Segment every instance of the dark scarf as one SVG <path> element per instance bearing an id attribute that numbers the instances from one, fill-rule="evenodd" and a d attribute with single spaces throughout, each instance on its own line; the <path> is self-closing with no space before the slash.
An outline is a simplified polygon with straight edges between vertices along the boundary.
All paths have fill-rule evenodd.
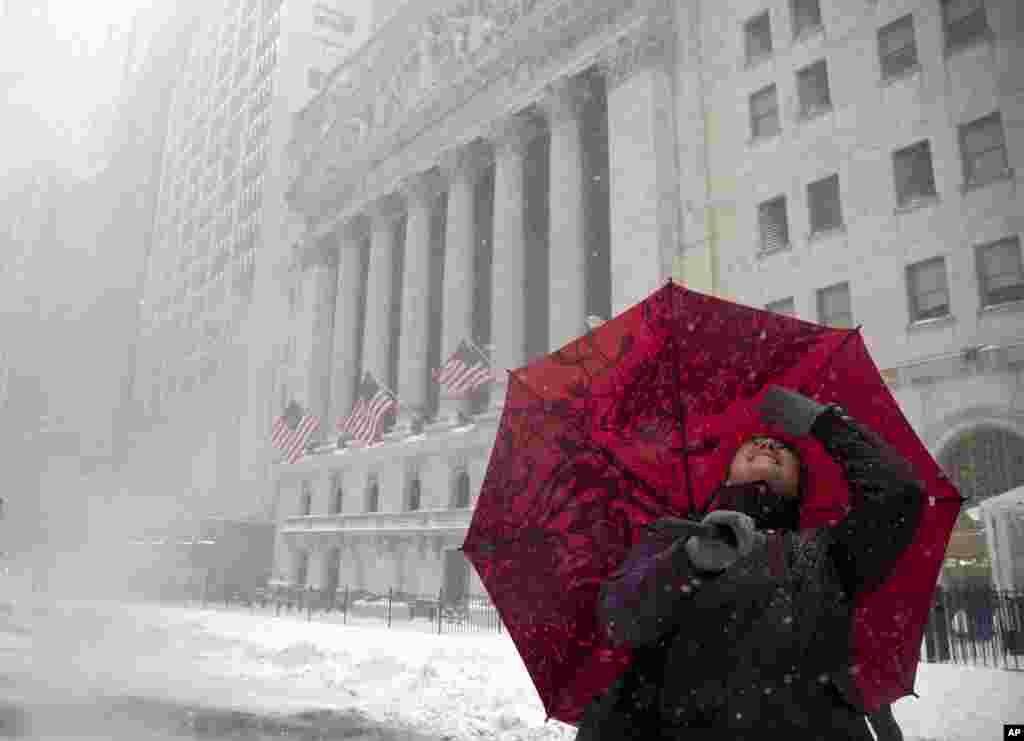
<path id="1" fill-rule="evenodd" d="M 765 482 L 752 482 L 743 484 L 721 485 L 713 495 L 709 506 L 714 503 L 714 509 L 724 509 L 742 512 L 753 519 L 758 530 L 784 530 L 795 531 L 799 529 L 800 521 L 800 497 L 786 496 L 772 492 Z"/>

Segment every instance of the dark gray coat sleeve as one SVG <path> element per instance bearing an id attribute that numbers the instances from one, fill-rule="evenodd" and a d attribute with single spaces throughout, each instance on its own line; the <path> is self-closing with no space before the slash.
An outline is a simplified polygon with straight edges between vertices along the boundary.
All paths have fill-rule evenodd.
<path id="1" fill-rule="evenodd" d="M 614 643 L 635 646 L 651 645 L 677 625 L 685 612 L 683 609 L 703 580 L 715 578 L 713 574 L 702 574 L 693 567 L 683 547 L 686 539 L 672 540 L 651 538 L 635 545 L 623 565 L 601 586 L 597 615 Z"/>
<path id="2" fill-rule="evenodd" d="M 910 465 L 873 431 L 855 421 L 839 407 L 831 407 L 814 422 L 811 434 L 821 442 L 830 455 L 842 468 L 849 486 L 851 510 L 846 517 L 830 530 L 829 553 L 836 567 L 845 592 L 850 596 L 860 590 L 871 590 L 883 582 L 912 540 L 920 520 L 924 504 L 924 487 L 916 478 Z"/>

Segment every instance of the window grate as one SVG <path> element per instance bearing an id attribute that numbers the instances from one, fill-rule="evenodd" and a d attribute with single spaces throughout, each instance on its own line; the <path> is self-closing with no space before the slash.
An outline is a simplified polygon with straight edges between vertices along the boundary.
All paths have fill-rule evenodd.
<path id="1" fill-rule="evenodd" d="M 783 195 L 759 205 L 759 222 L 761 238 L 761 250 L 768 252 L 783 248 L 789 245 L 789 236 L 786 206 L 786 200 Z"/>

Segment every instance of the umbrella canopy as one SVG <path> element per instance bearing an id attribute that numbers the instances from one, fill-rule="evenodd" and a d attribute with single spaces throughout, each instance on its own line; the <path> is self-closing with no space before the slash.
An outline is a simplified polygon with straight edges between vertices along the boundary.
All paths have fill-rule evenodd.
<path id="1" fill-rule="evenodd" d="M 875 430 L 909 461 L 931 496 L 914 539 L 886 583 L 855 605 L 852 644 L 860 689 L 870 706 L 912 693 L 919 646 L 946 544 L 961 500 L 899 410 L 856 331 L 828 328 L 696 293 L 670 282 L 640 303 L 558 351 L 510 373 L 505 406 L 479 499 L 463 548 L 503 618 L 550 717 L 575 724 L 592 698 L 605 691 L 630 662 L 630 649 L 613 647 L 596 619 L 599 586 L 620 564 L 647 524 L 663 516 L 685 517 L 706 512 L 736 447 L 752 433 L 765 430 L 754 407 L 771 384 L 792 388 L 822 403 L 838 403 Z M 802 502 L 801 527 L 832 525 L 848 512 L 849 494 L 840 469 L 820 445 L 793 439 L 811 473 L 811 487 Z"/>

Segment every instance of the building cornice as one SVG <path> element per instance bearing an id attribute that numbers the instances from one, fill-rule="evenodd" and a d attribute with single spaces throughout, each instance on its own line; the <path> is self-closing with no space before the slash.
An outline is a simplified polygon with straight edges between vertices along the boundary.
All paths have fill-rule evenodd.
<path id="1" fill-rule="evenodd" d="M 489 11 L 470 14 L 463 3 L 450 2 L 445 9 L 426 15 L 419 4 L 409 3 L 404 33 L 397 22 L 366 44 L 355 57 L 332 73 L 330 87 L 297 114 L 290 153 L 297 160 L 290 169 L 297 175 L 288 188 L 290 205 L 323 231 L 326 221 L 347 220 L 367 202 L 383 194 L 369 176 L 382 163 L 397 155 L 406 145 L 466 104 L 470 99 L 499 83 L 512 92 L 532 83 L 541 90 L 564 72 L 565 58 L 596 38 L 607 38 L 602 47 L 615 44 L 613 55 L 599 58 L 595 49 L 589 63 L 601 63 L 619 79 L 653 58 L 651 50 L 664 48 L 668 4 L 661 0 L 496 0 Z M 512 109 L 495 112 L 495 119 L 516 112 Z M 482 133 L 465 131 L 468 140 Z M 419 169 L 427 169 L 437 162 L 424 162 Z"/>

